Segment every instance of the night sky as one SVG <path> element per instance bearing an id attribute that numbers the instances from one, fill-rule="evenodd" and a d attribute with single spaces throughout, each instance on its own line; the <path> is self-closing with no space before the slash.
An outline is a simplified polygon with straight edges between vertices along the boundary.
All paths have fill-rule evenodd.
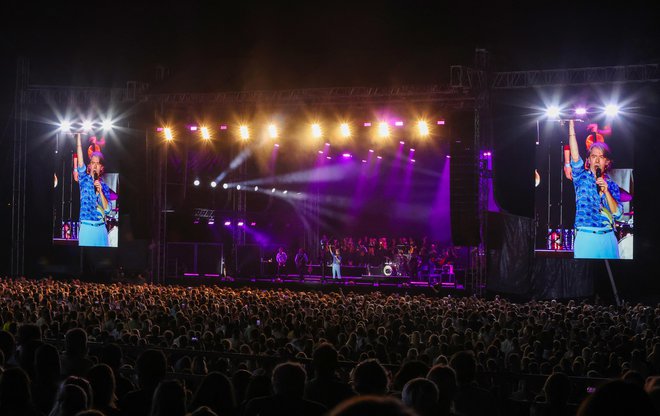
<path id="1" fill-rule="evenodd" d="M 449 65 L 472 63 L 475 47 L 490 51 L 494 70 L 542 69 L 658 62 L 658 13 L 650 8 L 651 2 L 640 2 L 612 7 L 603 2 L 546 2 L 530 7 L 528 2 L 361 1 L 347 2 L 244 1 L 80 2 L 46 2 L 12 1 L 3 3 L 3 24 L 1 29 L 2 75 L 6 85 L 12 85 L 16 57 L 25 56 L 31 61 L 31 82 L 37 84 L 94 85 L 123 85 L 128 80 L 154 81 L 157 67 L 163 67 L 169 75 L 162 89 L 184 91 L 222 91 L 244 89 L 276 89 L 355 85 L 440 84 L 448 82 Z"/>

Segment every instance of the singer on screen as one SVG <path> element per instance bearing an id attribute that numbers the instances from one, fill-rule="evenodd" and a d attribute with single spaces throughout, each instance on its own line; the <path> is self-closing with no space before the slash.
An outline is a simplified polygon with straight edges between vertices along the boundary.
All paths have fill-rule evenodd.
<path id="1" fill-rule="evenodd" d="M 586 163 L 581 159 L 575 134 L 574 121 L 570 119 L 569 126 L 570 165 L 576 196 L 576 212 L 575 221 L 576 235 L 574 245 L 574 258 L 581 258 L 618 259 L 619 255 L 614 227 L 615 221 L 621 218 L 623 213 L 623 208 L 620 198 L 620 191 L 618 185 L 610 179 L 607 173 L 611 165 L 611 158 L 609 146 L 603 142 L 594 142 L 588 149 L 588 155 Z"/>
<path id="2" fill-rule="evenodd" d="M 79 246 L 87 246 L 108 247 L 108 234 L 105 222 L 106 217 L 110 212 L 109 197 L 110 199 L 110 188 L 103 182 L 101 178 L 104 172 L 103 159 L 103 155 L 99 152 L 95 152 L 91 154 L 89 165 L 85 166 L 83 159 L 83 154 L 80 134 L 76 134 L 77 146 L 77 167 L 78 179 L 80 190 L 80 214 L 79 218 L 80 222 L 79 241 Z"/>

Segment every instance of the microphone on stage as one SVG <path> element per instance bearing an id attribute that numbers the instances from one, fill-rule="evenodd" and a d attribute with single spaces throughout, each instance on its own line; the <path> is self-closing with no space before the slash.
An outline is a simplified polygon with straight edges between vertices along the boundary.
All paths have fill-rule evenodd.
<path id="1" fill-rule="evenodd" d="M 96 172 L 95 171 L 93 175 L 94 181 L 97 181 L 99 177 L 98 173 Z M 99 193 L 98 189 L 95 188 L 95 192 L 98 194 Z"/>
<path id="2" fill-rule="evenodd" d="M 602 172 L 600 167 L 596 167 L 595 171 L 596 177 L 596 178 L 600 178 L 602 176 Z M 600 192 L 600 187 L 597 183 L 597 192 L 601 193 Z"/>

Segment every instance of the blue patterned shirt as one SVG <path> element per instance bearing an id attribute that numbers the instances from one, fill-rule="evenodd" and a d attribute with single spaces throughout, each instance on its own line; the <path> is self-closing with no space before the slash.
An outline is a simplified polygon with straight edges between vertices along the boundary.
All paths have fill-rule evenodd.
<path id="1" fill-rule="evenodd" d="M 618 205 L 618 211 L 615 215 L 610 211 L 605 194 L 599 195 L 597 188 L 595 176 L 589 170 L 584 168 L 584 161 L 580 158 L 577 162 L 571 161 L 571 165 L 576 196 L 576 204 L 575 227 L 613 227 L 614 221 L 622 218 L 623 208 L 620 198 L 620 191 L 618 185 L 608 177 L 604 176 L 610 193 Z"/>
<path id="2" fill-rule="evenodd" d="M 110 213 L 110 206 L 108 203 L 108 209 L 104 211 L 100 195 L 96 195 L 93 177 L 87 173 L 85 166 L 76 168 L 79 176 L 80 196 L 80 215 L 79 219 L 82 221 L 105 221 L 105 216 Z M 110 197 L 110 189 L 107 184 L 101 182 L 103 194 L 109 202 Z"/>

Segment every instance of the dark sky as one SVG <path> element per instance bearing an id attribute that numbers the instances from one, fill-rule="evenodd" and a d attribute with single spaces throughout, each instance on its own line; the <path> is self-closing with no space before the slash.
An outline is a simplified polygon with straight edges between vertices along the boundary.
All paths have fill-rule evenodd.
<path id="1" fill-rule="evenodd" d="M 449 66 L 455 64 L 472 64 L 475 48 L 485 48 L 490 52 L 495 70 L 539 69 L 658 62 L 658 13 L 651 9 L 651 2 L 627 3 L 612 7 L 605 2 L 546 2 L 532 7 L 526 2 L 414 1 L 231 1 L 185 1 L 37 2 L 15 1 L 3 2 L 5 24 L 1 27 L 2 75 L 5 80 L 12 80 L 16 56 L 27 56 L 31 64 L 31 82 L 41 84 L 98 85 L 122 85 L 128 80 L 154 81 L 157 66 L 164 67 L 169 75 L 164 89 L 187 91 L 296 88 L 355 85 L 440 84 L 448 82 Z"/>

